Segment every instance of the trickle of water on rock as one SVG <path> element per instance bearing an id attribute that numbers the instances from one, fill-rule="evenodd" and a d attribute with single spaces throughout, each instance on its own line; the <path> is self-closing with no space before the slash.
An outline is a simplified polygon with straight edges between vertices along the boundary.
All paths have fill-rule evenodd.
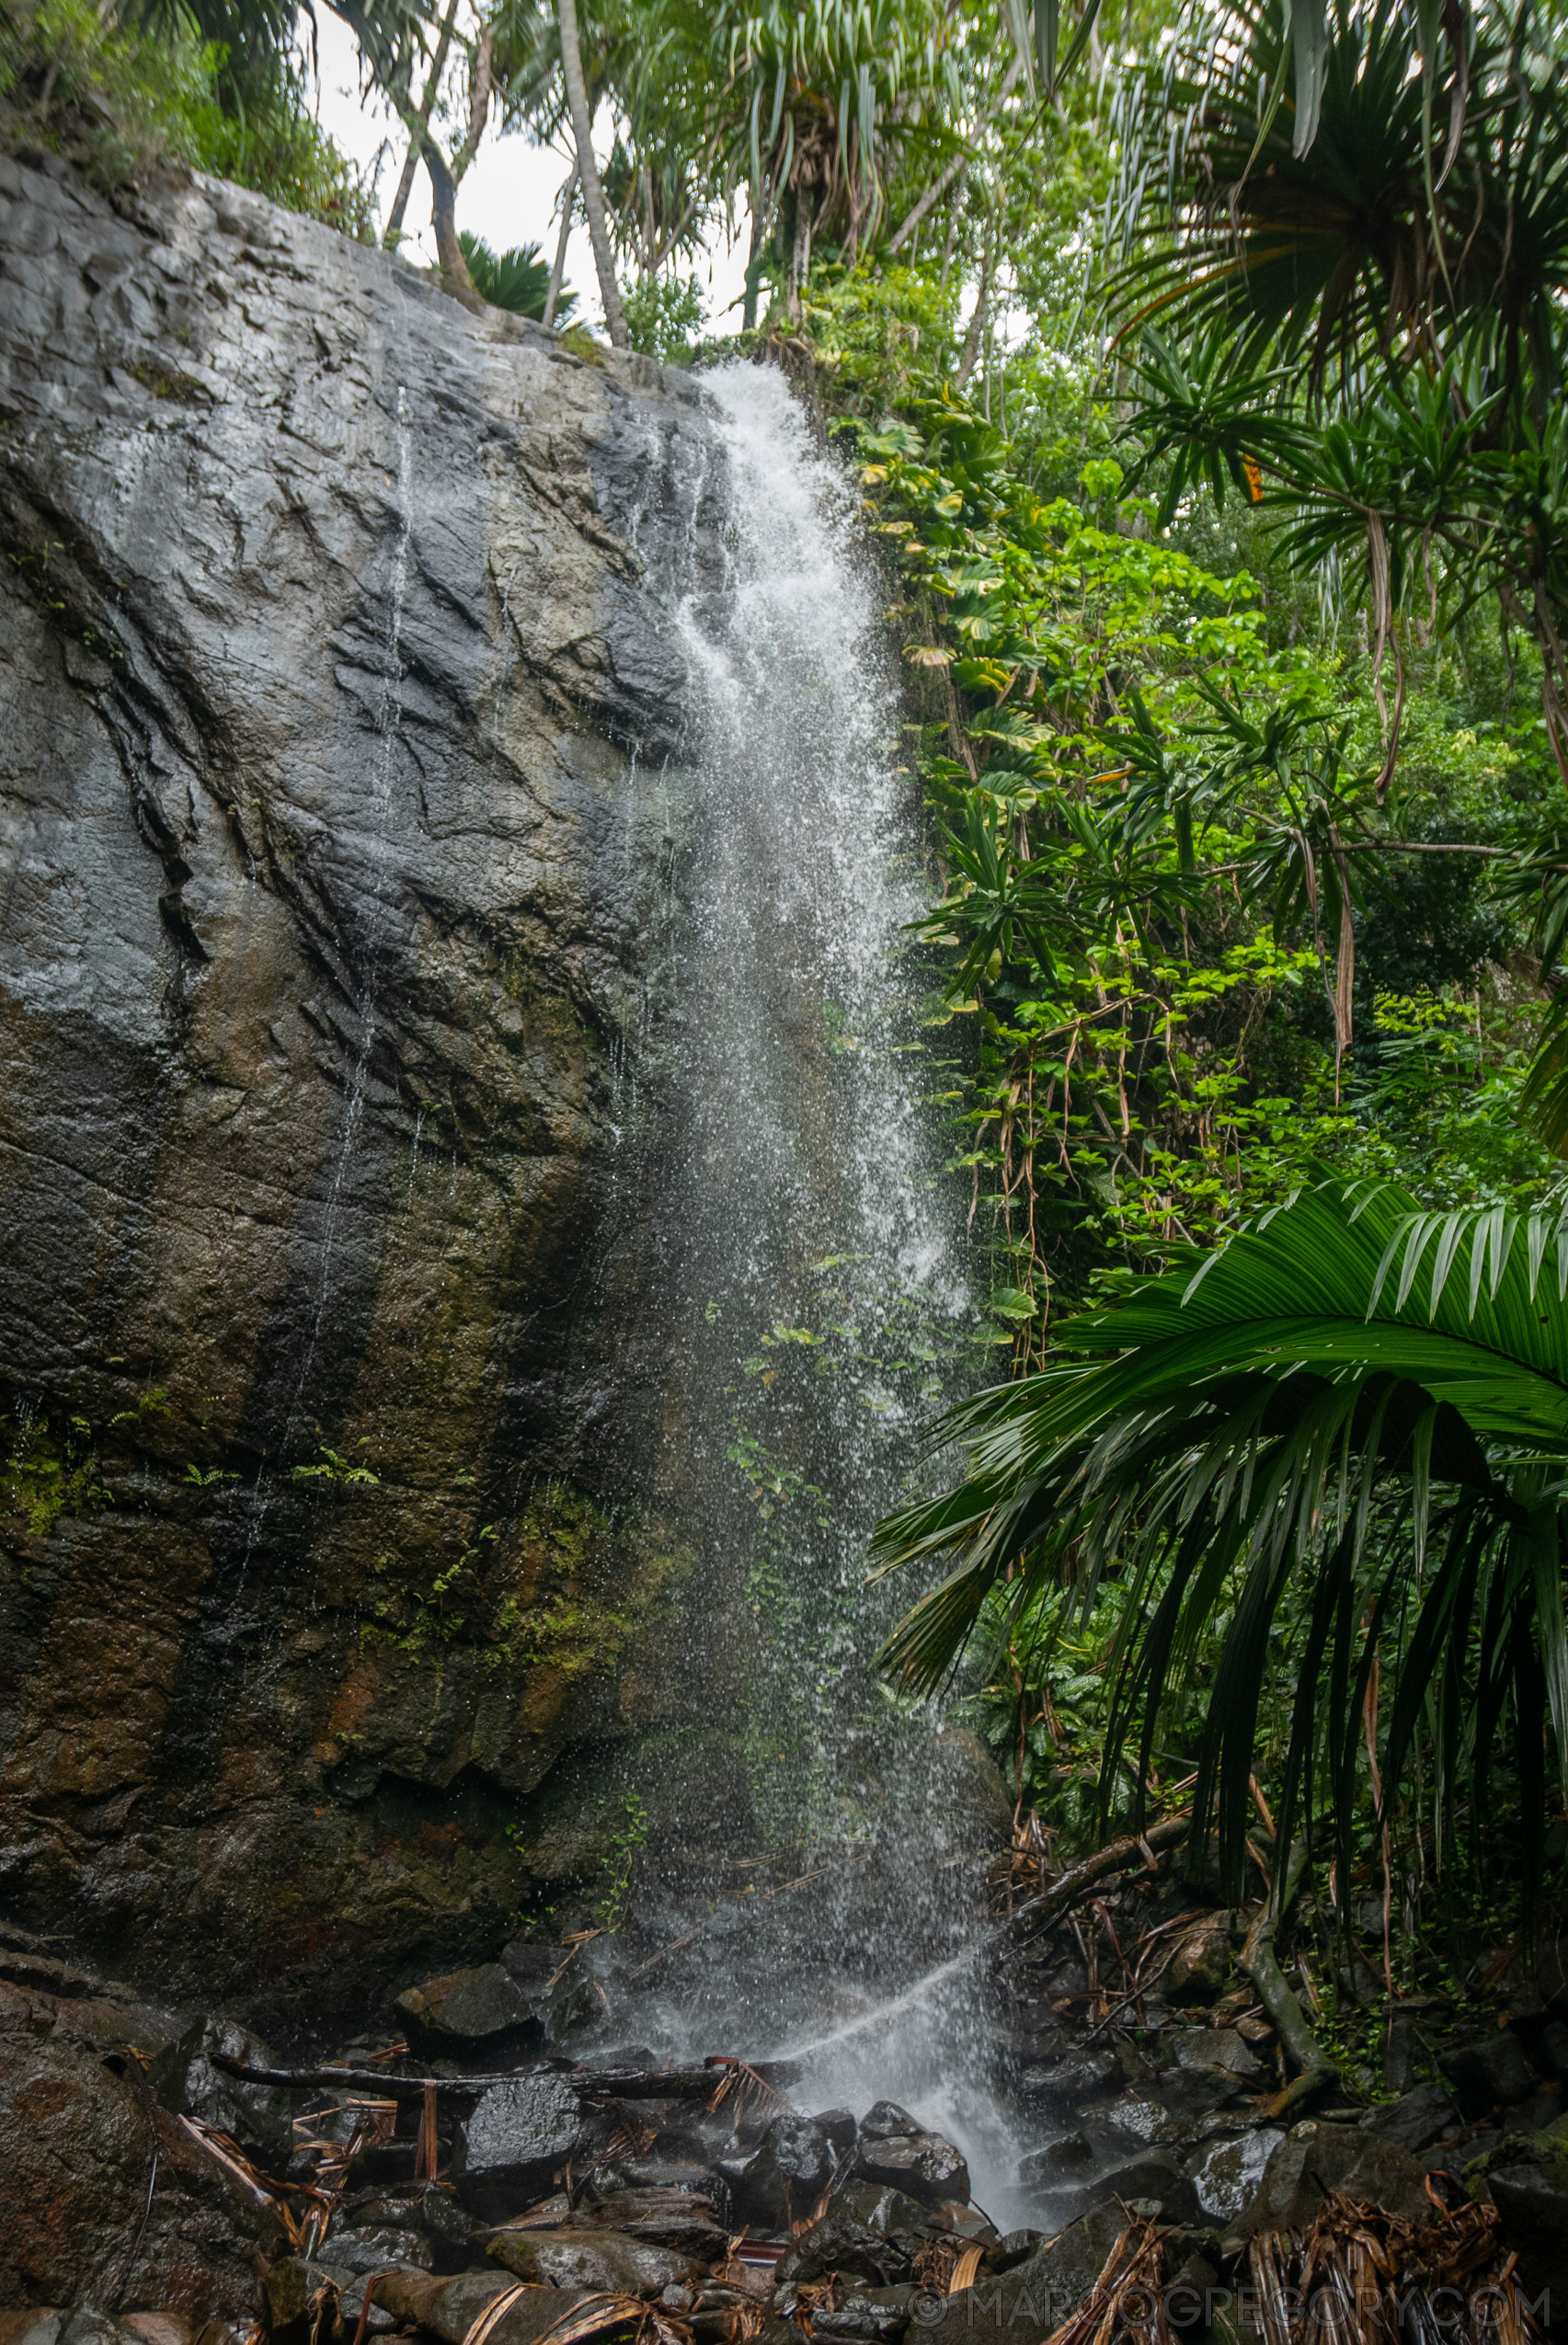
<path id="1" fill-rule="evenodd" d="M 974 1789 L 986 1771 L 971 1744 L 892 1705 L 871 1674 L 869 1657 L 912 1584 L 868 1600 L 863 1586 L 870 1527 L 907 1488 L 922 1426 L 973 1378 L 975 1318 L 962 1257 L 961 1210 L 938 1176 L 944 1144 L 906 928 L 929 901 L 916 785 L 898 761 L 899 700 L 877 578 L 856 528 L 856 498 L 775 370 L 737 363 L 704 377 L 708 411 L 729 478 L 723 590 L 687 593 L 679 612 L 692 678 L 694 829 L 679 986 L 677 1075 L 686 1138 L 671 1166 L 658 1301 L 675 1333 L 658 1500 L 688 1530 L 700 1560 L 690 1615 L 691 1753 L 671 1752 L 678 1846 L 711 1858 L 706 1885 L 718 1905 L 688 1963 L 660 1966 L 615 2017 L 674 2053 L 794 2054 L 805 2062 L 797 2106 L 895 2097 L 967 2151 L 982 2202 L 1010 2188 L 1017 2150 L 992 2111 L 981 1943 L 986 1928 Z M 746 1905 L 750 1870 L 777 1882 L 781 1858 L 814 1876 L 803 1889 Z M 667 1870 L 668 1920 L 671 1939 L 692 1918 L 678 1864 Z"/>

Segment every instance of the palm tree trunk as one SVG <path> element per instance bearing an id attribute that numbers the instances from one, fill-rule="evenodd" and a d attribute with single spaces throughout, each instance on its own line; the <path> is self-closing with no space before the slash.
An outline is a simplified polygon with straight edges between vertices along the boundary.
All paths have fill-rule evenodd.
<path id="1" fill-rule="evenodd" d="M 575 0 L 556 0 L 563 68 L 585 210 L 588 218 L 607 327 L 612 346 L 624 349 L 629 342 L 612 251 L 602 189 L 591 145 L 591 127 L 582 65 Z"/>
<path id="2" fill-rule="evenodd" d="M 547 329 L 553 327 L 561 292 L 573 210 L 576 200 L 579 177 L 578 164 L 574 161 L 563 195 L 561 225 L 548 286 L 543 323 Z"/>

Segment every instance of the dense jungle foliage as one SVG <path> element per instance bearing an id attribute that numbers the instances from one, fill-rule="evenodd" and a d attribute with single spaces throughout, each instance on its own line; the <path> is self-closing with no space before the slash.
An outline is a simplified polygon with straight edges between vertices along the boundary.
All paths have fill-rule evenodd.
<path id="1" fill-rule="evenodd" d="M 462 178 L 492 123 L 562 148 L 564 208 L 586 207 L 609 333 L 667 358 L 765 348 L 788 366 L 859 480 L 909 680 L 908 759 L 933 816 L 933 904 L 910 951 L 928 985 L 931 1060 L 989 1270 L 988 1356 L 1012 1370 L 937 1429 L 969 1458 L 962 1479 L 883 1527 L 883 1566 L 939 1554 L 957 1567 L 892 1638 L 891 1677 L 918 1697 L 951 1674 L 1004 1759 L 1038 1847 L 1195 1797 L 1232 1897 L 1250 1861 L 1249 1818 L 1305 1836 L 1342 1922 L 1384 1941 L 1345 1976 L 1444 1977 L 1455 1919 L 1528 1925 L 1562 1879 L 1568 1695 L 1561 1531 L 1568 1452 L 1568 990 L 1562 982 L 1568 913 L 1568 429 L 1561 393 L 1568 266 L 1568 28 L 1539 0 L 1436 7 L 1427 0 L 1142 0 L 1059 24 L 1053 0 L 333 0 L 407 140 L 408 168 L 380 233 L 395 241 L 417 159 L 429 170 L 446 271 L 548 321 L 563 318 L 560 242 L 495 256 L 454 230 Z M 164 148 L 369 234 L 370 201 L 309 121 L 301 37 L 270 0 L 158 0 L 121 15 L 15 1 L 3 35 L 9 100 L 47 134 Z M 743 237 L 750 265 L 738 337 L 703 344 L 695 257 L 723 235 Z"/>

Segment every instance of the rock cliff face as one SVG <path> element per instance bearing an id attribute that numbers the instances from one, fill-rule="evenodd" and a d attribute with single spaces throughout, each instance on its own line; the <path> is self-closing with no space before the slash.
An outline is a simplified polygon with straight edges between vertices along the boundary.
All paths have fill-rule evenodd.
<path id="1" fill-rule="evenodd" d="M 687 799 L 679 759 L 684 670 L 669 609 L 715 564 L 721 476 L 693 386 L 639 360 L 587 361 L 521 320 L 466 311 L 402 264 L 213 182 L 106 200 L 48 157 L 0 159 L 0 1895 L 14 1916 L 98 1947 L 130 1977 L 285 2011 L 493 1947 L 521 1907 L 591 1881 L 625 1818 L 616 1744 L 658 1729 L 658 1643 L 679 1602 L 681 1549 L 645 1504 L 665 1331 L 645 1322 L 647 1170 L 660 1149 L 659 1043 Z"/>

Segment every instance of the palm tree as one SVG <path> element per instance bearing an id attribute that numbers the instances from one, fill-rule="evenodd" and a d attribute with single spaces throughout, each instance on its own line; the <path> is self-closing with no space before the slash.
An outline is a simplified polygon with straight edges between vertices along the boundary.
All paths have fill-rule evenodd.
<path id="1" fill-rule="evenodd" d="M 1439 1834 L 1448 1834 L 1467 1782 L 1474 1821 L 1486 1813 L 1490 1761 L 1511 1712 L 1529 1880 L 1540 1870 L 1548 1715 L 1561 1770 L 1568 1762 L 1568 1651 L 1562 1591 L 1568 1438 L 1568 1209 L 1425 1211 L 1395 1185 L 1323 1181 L 1261 1218 L 1193 1268 L 1141 1282 L 1127 1298 L 1065 1323 L 1049 1365 L 961 1405 L 938 1430 L 968 1445 L 968 1469 L 956 1486 L 882 1523 L 873 1550 L 883 1570 L 954 1551 L 957 1569 L 903 1619 L 884 1649 L 885 1667 L 910 1691 L 931 1691 L 951 1668 L 988 1606 L 1046 1607 L 1059 1630 L 1116 1576 L 1125 1595 L 1101 1795 L 1106 1809 L 1122 1756 L 1135 1749 L 1145 1781 L 1166 1704 L 1205 1633 L 1219 1642 L 1196 1762 L 1195 1838 L 1216 1822 L 1226 1894 L 1240 1902 L 1261 1693 L 1272 1664 L 1293 1664 L 1294 1686 L 1278 1825 L 1283 1847 L 1320 1801 L 1333 1815 L 1346 1878 L 1363 1748 L 1386 1821 L 1418 1741 L 1425 1746 Z"/>
<path id="2" fill-rule="evenodd" d="M 607 328 L 612 344 L 619 349 L 627 348 L 627 329 L 616 275 L 602 187 L 591 143 L 591 120 L 583 70 L 576 0 L 557 0 L 561 63 L 572 128 L 579 186 L 589 223 Z"/>

